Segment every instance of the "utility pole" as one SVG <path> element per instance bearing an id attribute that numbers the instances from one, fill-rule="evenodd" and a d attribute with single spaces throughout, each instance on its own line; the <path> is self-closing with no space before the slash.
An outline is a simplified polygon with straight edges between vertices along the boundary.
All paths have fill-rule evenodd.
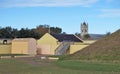
<path id="1" fill-rule="evenodd" d="M 48 32 L 50 35 L 50 25 L 47 26 L 49 26 L 48 28 Z"/>

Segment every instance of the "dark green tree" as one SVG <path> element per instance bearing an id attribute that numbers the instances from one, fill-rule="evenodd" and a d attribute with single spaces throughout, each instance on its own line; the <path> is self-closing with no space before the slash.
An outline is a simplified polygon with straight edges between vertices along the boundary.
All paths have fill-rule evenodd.
<path id="1" fill-rule="evenodd" d="M 38 39 L 42 36 L 41 35 L 35 32 L 35 29 L 31 29 L 25 28 L 27 29 L 22 28 L 18 33 L 18 38 L 33 38 Z"/>
<path id="2" fill-rule="evenodd" d="M 108 32 L 107 31 L 106 36 L 108 36 L 112 33 Z"/>
<path id="3" fill-rule="evenodd" d="M 89 34 L 87 34 L 83 36 L 85 37 L 83 38 L 87 39 L 91 38 Z"/>
<path id="4" fill-rule="evenodd" d="M 12 28 L 8 26 L 9 27 L 1 28 L 0 31 L 0 37 L 3 38 L 12 38 L 12 34 L 13 30 Z"/>
<path id="5" fill-rule="evenodd" d="M 22 28 L 19 30 L 12 28 L 10 26 L 2 28 L 0 26 L 0 38 L 33 38 L 38 39 L 46 33 L 50 32 L 48 31 L 51 30 L 51 33 L 61 33 L 62 31 L 62 29 L 58 27 L 49 27 L 51 26 L 44 24 L 46 25 L 40 25 L 33 29 L 23 28 Z"/>
<path id="6" fill-rule="evenodd" d="M 57 33 L 58 34 L 62 32 L 62 29 L 58 27 L 50 27 L 51 34 L 52 33 Z"/>
<path id="7" fill-rule="evenodd" d="M 21 28 L 21 30 L 19 30 L 18 35 L 19 38 L 28 38 L 29 36 L 29 30 L 30 29 L 26 28 L 27 29 Z"/>
<path id="8" fill-rule="evenodd" d="M 76 36 L 81 37 L 80 33 L 75 33 Z"/>
<path id="9" fill-rule="evenodd" d="M 13 29 L 12 32 L 12 38 L 17 38 L 18 36 L 18 30 L 17 29 Z"/>

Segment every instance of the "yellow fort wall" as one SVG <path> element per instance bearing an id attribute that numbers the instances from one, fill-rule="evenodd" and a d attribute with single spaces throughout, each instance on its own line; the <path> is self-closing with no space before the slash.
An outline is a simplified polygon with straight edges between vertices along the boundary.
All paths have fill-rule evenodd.
<path id="1" fill-rule="evenodd" d="M 72 54 L 80 50 L 81 50 L 86 47 L 95 42 L 97 41 L 95 40 L 86 40 L 82 43 L 80 42 L 76 42 L 72 45 L 70 45 L 70 54 Z"/>
<path id="2" fill-rule="evenodd" d="M 78 51 L 83 49 L 84 48 L 88 46 L 89 45 L 70 45 L 70 54 L 72 54 Z"/>
<path id="3" fill-rule="evenodd" d="M 51 51 L 46 52 L 51 54 L 49 55 L 55 55 L 55 50 L 61 43 L 57 41 L 59 40 L 56 39 L 48 33 L 46 33 L 43 37 L 38 40 L 37 43 L 39 48 L 43 46 L 44 46 L 44 48 L 40 49 L 43 50 L 48 50 L 46 49 L 49 45 L 49 49 L 47 49 Z M 71 42 L 70 49 L 69 48 L 69 53 L 72 54 L 86 47 L 95 42 L 96 41 L 90 40 L 88 41 L 84 41 L 84 43 L 78 42 Z M 49 40 L 49 41 L 48 42 L 48 40 Z M 46 46 L 47 47 L 45 47 L 45 46 Z"/>
<path id="4" fill-rule="evenodd" d="M 28 54 L 28 42 L 23 42 L 25 41 L 20 42 L 14 41 L 12 43 L 12 48 L 11 53 L 14 54 Z"/>
<path id="5" fill-rule="evenodd" d="M 11 52 L 11 45 L 0 45 L 0 54 L 10 54 Z"/>
<path id="6" fill-rule="evenodd" d="M 59 44 L 57 40 L 58 39 L 56 39 L 53 37 L 48 33 L 47 32 L 44 36 L 37 41 L 38 47 L 45 46 L 45 45 L 48 46 L 49 44 L 50 48 L 50 55 L 54 55 L 55 51 L 55 50 Z M 44 50 L 43 48 L 42 50 Z M 48 40 L 49 40 L 49 41 L 48 42 Z"/>
<path id="7" fill-rule="evenodd" d="M 37 41 L 38 45 L 43 44 L 47 44 L 56 45 L 57 43 L 57 39 L 56 39 L 49 34 L 47 32 L 44 36 Z M 49 41 L 48 42 L 48 40 L 49 40 Z"/>
<path id="8" fill-rule="evenodd" d="M 97 41 L 98 40 L 85 40 L 84 43 L 91 44 Z"/>

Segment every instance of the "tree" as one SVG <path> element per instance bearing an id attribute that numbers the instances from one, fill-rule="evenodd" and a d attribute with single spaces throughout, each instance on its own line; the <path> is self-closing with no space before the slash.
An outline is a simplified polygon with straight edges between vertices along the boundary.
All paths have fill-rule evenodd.
<path id="1" fill-rule="evenodd" d="M 0 31 L 0 37 L 3 38 L 12 38 L 12 34 L 13 30 L 12 28 L 8 26 L 9 27 L 1 28 Z"/>
<path id="2" fill-rule="evenodd" d="M 106 35 L 107 36 L 111 34 L 110 32 L 107 32 Z"/>
<path id="3" fill-rule="evenodd" d="M 12 38 L 17 38 L 18 36 L 18 30 L 17 29 L 13 29 L 12 34 Z"/>
<path id="4" fill-rule="evenodd" d="M 61 33 L 62 31 L 62 29 L 58 27 L 49 27 L 49 25 L 45 25 L 47 24 L 43 25 L 40 25 L 38 26 L 34 29 L 22 28 L 19 30 L 12 28 L 10 26 L 2 28 L 0 26 L 0 38 L 33 38 L 38 39 L 46 33 L 48 33 L 50 28 L 52 34 L 53 33 Z"/>
<path id="5" fill-rule="evenodd" d="M 79 37 L 81 37 L 80 33 L 77 33 L 76 31 L 75 35 Z"/>
<path id="6" fill-rule="evenodd" d="M 40 35 L 45 35 L 43 34 L 48 33 L 48 28 L 42 25 L 38 26 L 37 26 L 35 30 L 34 28 L 34 32 Z"/>
<path id="7" fill-rule="evenodd" d="M 23 28 L 22 27 L 20 31 L 19 29 L 18 36 L 20 38 L 26 38 L 31 37 L 31 34 L 30 29 L 26 28 L 25 29 Z"/>
<path id="8" fill-rule="evenodd" d="M 51 34 L 52 33 L 57 33 L 58 34 L 62 32 L 62 29 L 58 27 L 50 27 Z"/>
<path id="9" fill-rule="evenodd" d="M 31 29 L 30 31 L 30 35 L 29 33 L 30 37 L 37 39 L 39 39 L 41 36 L 42 35 L 37 33 L 36 34 L 35 29 Z"/>
<path id="10" fill-rule="evenodd" d="M 62 32 L 62 29 L 58 27 L 51 27 L 48 25 L 40 25 L 36 27 L 35 32 L 39 34 L 40 36 L 40 34 L 43 35 L 46 33 L 49 33 L 49 29 L 50 31 L 50 33 L 56 33 L 58 34 Z"/>
<path id="11" fill-rule="evenodd" d="M 61 33 L 64 34 L 68 34 L 65 32 Z"/>
<path id="12" fill-rule="evenodd" d="M 83 38 L 87 39 L 91 38 L 89 34 L 87 34 L 83 36 L 85 37 Z"/>

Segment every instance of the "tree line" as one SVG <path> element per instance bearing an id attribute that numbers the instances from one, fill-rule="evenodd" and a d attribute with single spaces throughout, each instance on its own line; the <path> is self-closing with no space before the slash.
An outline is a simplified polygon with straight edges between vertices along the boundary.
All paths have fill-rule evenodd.
<path id="1" fill-rule="evenodd" d="M 0 38 L 12 38 L 10 39 L 15 38 L 33 38 L 38 39 L 46 33 L 48 33 L 50 30 L 50 33 L 58 33 L 56 34 L 62 33 L 62 29 L 58 27 L 51 27 L 48 25 L 40 25 L 35 28 L 30 29 L 26 28 L 22 28 L 19 30 L 15 28 L 13 28 L 9 26 L 1 28 L 0 29 Z"/>

